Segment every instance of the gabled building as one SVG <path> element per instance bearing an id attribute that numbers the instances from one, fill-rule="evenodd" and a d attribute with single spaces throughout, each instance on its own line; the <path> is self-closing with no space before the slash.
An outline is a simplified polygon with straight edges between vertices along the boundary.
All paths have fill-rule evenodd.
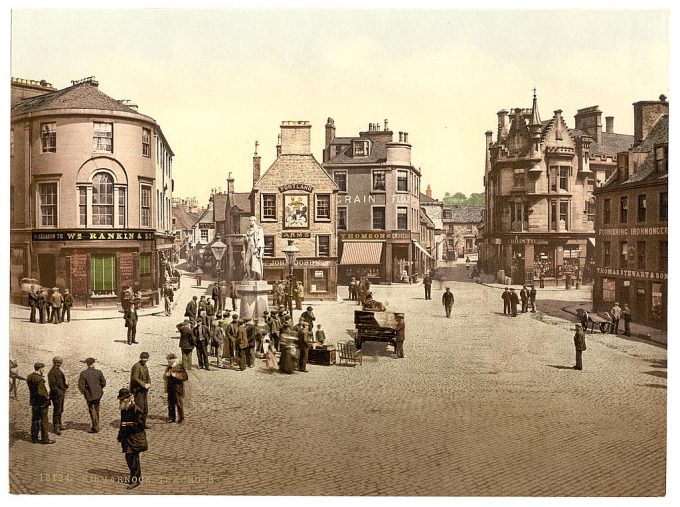
<path id="1" fill-rule="evenodd" d="M 478 235 L 478 227 L 482 221 L 483 215 L 483 206 L 448 205 L 444 205 L 443 210 L 443 228 L 445 236 L 444 249 L 445 260 L 454 261 L 459 258 L 466 258 L 470 256 L 476 256 L 478 253 L 477 243 Z"/>
<path id="2" fill-rule="evenodd" d="M 658 328 L 667 328 L 668 262 L 668 174 L 669 104 L 663 94 L 658 101 L 641 101 L 634 104 L 634 120 L 635 142 L 633 147 L 618 154 L 618 166 L 603 185 L 594 191 L 596 212 L 595 230 L 596 238 L 596 271 L 593 289 L 593 307 L 599 310 L 610 310 L 615 302 L 630 304 L 634 321 Z"/>
<path id="3" fill-rule="evenodd" d="M 444 260 L 444 242 L 445 238 L 443 226 L 443 202 L 433 198 L 430 185 L 428 185 L 425 194 L 420 193 L 420 208 L 434 224 L 434 245 L 427 250 L 433 257 L 433 264 L 436 269 L 438 261 Z"/>

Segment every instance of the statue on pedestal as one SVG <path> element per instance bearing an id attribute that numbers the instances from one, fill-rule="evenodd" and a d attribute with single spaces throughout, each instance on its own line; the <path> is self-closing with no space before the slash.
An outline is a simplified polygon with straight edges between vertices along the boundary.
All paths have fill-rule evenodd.
<path id="1" fill-rule="evenodd" d="M 264 238 L 263 229 L 256 223 L 256 219 L 253 215 L 250 219 L 249 228 L 244 235 L 245 247 L 244 265 L 245 271 L 244 280 L 261 280 L 263 277 L 263 268 L 262 259 L 264 251 Z"/>

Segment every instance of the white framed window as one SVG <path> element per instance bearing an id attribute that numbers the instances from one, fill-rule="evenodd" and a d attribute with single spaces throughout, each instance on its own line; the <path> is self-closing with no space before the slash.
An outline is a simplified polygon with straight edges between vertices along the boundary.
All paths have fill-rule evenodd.
<path id="1" fill-rule="evenodd" d="M 569 184 L 570 166 L 559 166 L 559 189 L 562 191 L 569 191 Z"/>
<path id="2" fill-rule="evenodd" d="M 98 122 L 94 122 L 93 129 L 93 151 L 102 152 L 113 152 L 113 123 Z"/>
<path id="3" fill-rule="evenodd" d="M 317 245 L 316 252 L 318 257 L 326 257 L 330 256 L 330 235 L 317 235 Z"/>
<path id="4" fill-rule="evenodd" d="M 275 236 L 271 235 L 264 235 L 264 250 L 263 255 L 266 257 L 275 257 Z"/>
<path id="5" fill-rule="evenodd" d="M 118 187 L 118 225 L 124 228 L 127 224 L 127 212 L 126 214 L 127 206 L 127 192 L 125 187 Z"/>
<path id="6" fill-rule="evenodd" d="M 202 243 L 208 243 L 209 241 L 209 233 L 208 229 L 200 229 L 201 244 Z"/>
<path id="7" fill-rule="evenodd" d="M 329 194 L 316 194 L 315 216 L 315 220 L 320 221 L 328 221 L 331 219 L 330 212 L 330 204 L 331 200 Z"/>
<path id="8" fill-rule="evenodd" d="M 141 227 L 151 227 L 151 186 L 147 185 L 141 185 L 140 190 L 140 221 Z"/>
<path id="9" fill-rule="evenodd" d="M 334 171 L 333 176 L 334 176 L 334 180 L 340 192 L 347 192 L 347 171 Z"/>
<path id="10" fill-rule="evenodd" d="M 367 157 L 369 154 L 369 140 L 358 140 L 353 142 L 353 155 L 356 157 Z"/>
<path id="11" fill-rule="evenodd" d="M 397 170 L 397 191 L 402 192 L 408 192 L 409 174 L 408 170 Z"/>
<path id="12" fill-rule="evenodd" d="M 372 191 L 385 191 L 385 170 L 372 170 Z"/>
<path id="13" fill-rule="evenodd" d="M 150 152 L 150 148 L 151 130 L 144 128 L 142 128 L 142 154 L 146 157 L 150 157 L 151 153 Z"/>
<path id="14" fill-rule="evenodd" d="M 113 187 L 113 179 L 109 173 L 100 172 L 94 175 L 92 187 L 92 224 L 96 226 L 112 226 L 114 214 Z"/>
<path id="15" fill-rule="evenodd" d="M 262 220 L 276 220 L 276 194 L 261 194 L 261 214 Z"/>
<path id="16" fill-rule="evenodd" d="M 385 230 L 386 224 L 385 217 L 386 219 L 385 212 L 385 206 L 372 206 L 372 229 Z"/>
<path id="17" fill-rule="evenodd" d="M 58 223 L 58 186 L 57 182 L 39 183 L 39 196 L 40 218 L 40 225 L 43 227 L 57 227 Z"/>
<path id="18" fill-rule="evenodd" d="M 52 152 L 56 152 L 56 144 L 57 140 L 56 135 L 56 123 L 52 122 L 53 123 L 45 123 L 41 125 L 41 135 L 42 151 L 43 153 Z"/>
<path id="19" fill-rule="evenodd" d="M 87 212 L 88 204 L 87 187 L 82 186 L 78 188 L 78 197 L 79 219 L 79 226 L 87 226 L 88 223 L 87 218 L 88 214 Z"/>

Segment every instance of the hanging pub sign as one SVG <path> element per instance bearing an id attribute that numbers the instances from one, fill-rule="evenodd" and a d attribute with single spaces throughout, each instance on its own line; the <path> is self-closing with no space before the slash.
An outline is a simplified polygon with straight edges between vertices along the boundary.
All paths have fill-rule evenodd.
<path id="1" fill-rule="evenodd" d="M 154 241 L 154 231 L 125 229 L 121 230 L 68 230 L 32 231 L 32 241 Z"/>

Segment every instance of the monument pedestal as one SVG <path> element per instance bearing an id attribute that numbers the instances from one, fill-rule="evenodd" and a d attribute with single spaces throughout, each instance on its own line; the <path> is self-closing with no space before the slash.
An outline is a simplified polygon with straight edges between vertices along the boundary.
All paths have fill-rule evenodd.
<path id="1" fill-rule="evenodd" d="M 240 318 L 244 320 L 249 320 L 257 317 L 262 318 L 265 311 L 269 311 L 268 302 L 268 296 L 273 287 L 265 280 L 251 280 L 249 281 L 243 281 L 237 284 L 237 290 L 240 296 Z"/>

